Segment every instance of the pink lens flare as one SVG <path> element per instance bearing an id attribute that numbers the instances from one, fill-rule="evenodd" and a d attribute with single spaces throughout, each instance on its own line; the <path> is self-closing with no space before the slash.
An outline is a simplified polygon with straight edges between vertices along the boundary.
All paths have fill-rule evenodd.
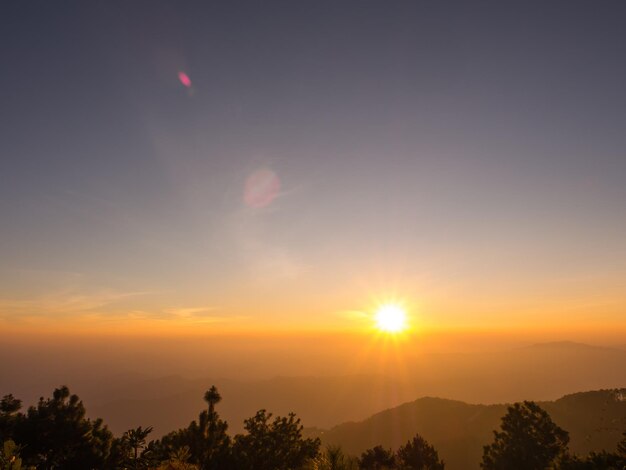
<path id="1" fill-rule="evenodd" d="M 281 186 L 280 180 L 276 174 L 271 170 L 267 169 L 263 169 L 253 172 L 247 179 L 245 185 L 243 198 L 246 205 L 253 208 L 260 208 L 268 206 L 279 194 Z"/>
<path id="2" fill-rule="evenodd" d="M 178 77 L 181 84 L 187 88 L 189 88 L 193 85 L 189 77 L 185 72 L 179 71 L 178 73 Z"/>

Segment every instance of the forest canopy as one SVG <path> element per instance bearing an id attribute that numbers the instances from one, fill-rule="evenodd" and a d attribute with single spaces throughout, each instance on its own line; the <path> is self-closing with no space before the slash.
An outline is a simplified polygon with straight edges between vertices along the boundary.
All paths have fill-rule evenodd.
<path id="1" fill-rule="evenodd" d="M 134 469 L 183 470 L 347 470 L 352 469 L 375 470 L 445 470 L 445 462 L 434 447 L 418 434 L 396 450 L 385 448 L 379 445 L 366 450 L 359 456 L 346 455 L 341 448 L 330 446 L 322 448 L 320 438 L 305 437 L 300 419 L 293 412 L 284 417 L 276 416 L 264 409 L 244 421 L 245 432 L 233 436 L 228 433 L 228 423 L 220 417 L 217 407 L 222 398 L 216 387 L 212 386 L 203 396 L 207 406 L 188 426 L 171 432 L 158 439 L 150 440 L 152 426 L 132 428 L 116 438 L 101 419 L 88 419 L 83 402 L 64 385 L 54 390 L 51 398 L 41 399 L 22 413 L 22 402 L 9 393 L 0 402 L 0 470 L 38 469 L 96 469 L 111 470 Z M 485 445 L 481 465 L 485 470 L 569 470 L 598 469 L 621 470 L 626 466 L 626 432 L 614 451 L 593 452 L 585 457 L 572 454 L 568 450 L 569 434 L 553 422 L 549 414 L 534 402 L 526 401 L 509 406 L 492 443 Z"/>

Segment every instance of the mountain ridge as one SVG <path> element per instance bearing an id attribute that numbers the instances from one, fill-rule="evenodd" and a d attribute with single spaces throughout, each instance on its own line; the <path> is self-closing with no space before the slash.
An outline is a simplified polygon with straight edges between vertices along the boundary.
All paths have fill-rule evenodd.
<path id="1" fill-rule="evenodd" d="M 482 454 L 482 447 L 493 440 L 493 431 L 499 428 L 500 421 L 510 403 L 483 405 L 436 397 L 421 397 L 415 400 L 376 413 L 365 420 L 346 422 L 328 429 L 307 429 L 307 436 L 321 438 L 324 445 L 339 445 L 347 454 L 356 455 L 376 445 L 396 449 L 418 433 L 436 447 L 446 464 L 446 468 L 450 470 L 477 468 Z M 574 453 L 585 455 L 591 451 L 612 450 L 626 429 L 626 388 L 577 392 L 568 394 L 554 401 L 541 401 L 537 403 L 546 410 L 557 424 L 570 433 L 570 448 Z"/>

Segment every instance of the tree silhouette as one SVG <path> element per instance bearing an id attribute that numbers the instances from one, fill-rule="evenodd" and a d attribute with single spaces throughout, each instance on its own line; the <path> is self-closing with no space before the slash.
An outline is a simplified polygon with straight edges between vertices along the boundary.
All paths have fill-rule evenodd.
<path id="1" fill-rule="evenodd" d="M 122 446 L 127 450 L 126 455 L 129 465 L 134 470 L 149 467 L 152 462 L 152 450 L 150 446 L 148 446 L 146 440 L 148 435 L 152 432 L 153 428 L 151 427 L 144 429 L 140 425 L 140 427 L 126 431 L 122 438 Z"/>
<path id="2" fill-rule="evenodd" d="M 165 459 L 182 448 L 187 447 L 189 454 L 189 462 L 196 465 L 203 470 L 217 470 L 226 468 L 230 459 L 230 439 L 227 433 L 228 424 L 219 418 L 214 406 L 222 399 L 216 387 L 212 386 L 203 396 L 208 405 L 208 409 L 201 412 L 197 421 L 193 421 L 188 427 L 171 433 L 163 437 L 161 441 L 155 444 L 157 452 L 160 458 Z"/>
<path id="3" fill-rule="evenodd" d="M 277 417 L 270 422 L 272 414 L 260 409 L 255 416 L 244 421 L 244 426 L 248 434 L 236 435 L 233 450 L 235 468 L 242 470 L 290 470 L 300 467 L 317 456 L 320 444 L 319 439 L 306 439 L 302 437 L 303 426 L 293 412 L 286 417 Z"/>
<path id="4" fill-rule="evenodd" d="M 184 447 L 174 450 L 171 454 L 168 460 L 161 465 L 158 470 L 198 470 L 198 466 L 189 462 L 191 457 L 189 447 L 185 446 Z"/>
<path id="5" fill-rule="evenodd" d="M 502 418 L 501 431 L 494 431 L 495 439 L 493 443 L 484 447 L 483 457 L 481 467 L 487 470 L 545 470 L 560 455 L 566 452 L 569 439 L 568 433 L 556 425 L 551 419 L 547 412 L 533 402 L 525 401 L 509 407 L 506 415 Z"/>
<path id="6" fill-rule="evenodd" d="M 314 460 L 312 467 L 315 470 L 358 470 L 358 464 L 356 459 L 346 456 L 340 447 L 330 445 Z"/>
<path id="7" fill-rule="evenodd" d="M 209 407 L 208 411 L 210 415 L 214 414 L 215 410 L 215 405 L 220 402 L 222 398 L 214 384 L 206 393 L 205 391 L 204 400 L 208 403 Z"/>
<path id="8" fill-rule="evenodd" d="M 21 407 L 21 400 L 15 399 L 12 394 L 9 394 L 4 396 L 0 402 L 0 443 L 12 439 L 14 434 L 15 428 L 17 424 L 24 416 L 17 414 Z"/>
<path id="9" fill-rule="evenodd" d="M 626 460 L 626 430 L 622 435 L 622 440 L 618 443 L 617 448 L 617 454 L 622 458 Z"/>
<path id="10" fill-rule="evenodd" d="M 400 447 L 397 453 L 398 466 L 404 470 L 444 470 L 444 463 L 439 459 L 438 452 L 424 439 L 420 435 L 416 435 L 412 440 L 408 441 L 405 445 Z"/>
<path id="11" fill-rule="evenodd" d="M 363 470 L 384 470 L 397 468 L 395 456 L 393 452 L 382 447 L 379 445 L 363 452 L 359 460 L 359 468 Z"/>
<path id="12" fill-rule="evenodd" d="M 611 453 L 604 450 L 600 452 L 591 452 L 585 459 L 578 456 L 566 454 L 561 457 L 555 468 L 558 470 L 622 470 L 626 469 L 626 431 L 621 441 L 618 443 L 616 452 Z"/>
<path id="13" fill-rule="evenodd" d="M 100 419 L 93 421 L 85 417 L 85 408 L 77 395 L 70 395 L 69 389 L 64 386 L 54 390 L 52 398 L 45 400 L 41 397 L 37 405 L 29 408 L 26 415 L 17 420 L 14 431 L 15 441 L 24 447 L 20 455 L 25 464 L 35 466 L 40 469 L 86 468 L 105 468 L 110 452 L 113 436 Z"/>
<path id="14" fill-rule="evenodd" d="M 44 470 L 125 470 L 130 469 L 183 470 L 352 470 L 358 468 L 366 470 L 444 470 L 444 464 L 434 447 L 418 434 L 395 452 L 379 446 L 364 451 L 359 459 L 345 456 L 339 447 L 328 446 L 320 455 L 320 440 L 303 438 L 301 421 L 291 412 L 287 417 L 274 417 L 263 409 L 244 422 L 246 433 L 238 435 L 232 441 L 227 432 L 227 423 L 220 419 L 215 407 L 222 399 L 214 385 L 204 395 L 207 406 L 188 427 L 169 434 L 158 441 L 147 442 L 152 427 L 131 429 L 115 440 L 101 420 L 87 420 L 83 403 L 65 387 L 55 389 L 52 398 L 42 399 L 24 413 L 20 412 L 21 401 L 5 394 L 0 403 L 0 470 L 17 470 L 21 468 Z M 553 422 L 547 412 L 532 402 L 522 402 L 509 407 L 492 444 L 485 446 L 481 468 L 489 470 L 626 470 L 626 432 L 613 452 L 604 450 L 581 457 L 567 453 L 568 434 Z"/>
<path id="15" fill-rule="evenodd" d="M 21 407 L 22 402 L 18 399 L 15 399 L 12 394 L 9 394 L 4 396 L 0 402 L 0 413 L 4 415 L 10 415 L 17 412 Z"/>

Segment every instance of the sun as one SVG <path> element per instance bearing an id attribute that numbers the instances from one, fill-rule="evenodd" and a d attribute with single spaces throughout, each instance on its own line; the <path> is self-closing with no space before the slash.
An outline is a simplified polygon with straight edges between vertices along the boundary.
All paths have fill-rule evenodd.
<path id="1" fill-rule="evenodd" d="M 390 333 L 395 333 L 400 332 L 406 329 L 406 313 L 400 306 L 392 304 L 384 304 L 376 312 L 375 317 L 376 325 L 379 330 Z"/>

